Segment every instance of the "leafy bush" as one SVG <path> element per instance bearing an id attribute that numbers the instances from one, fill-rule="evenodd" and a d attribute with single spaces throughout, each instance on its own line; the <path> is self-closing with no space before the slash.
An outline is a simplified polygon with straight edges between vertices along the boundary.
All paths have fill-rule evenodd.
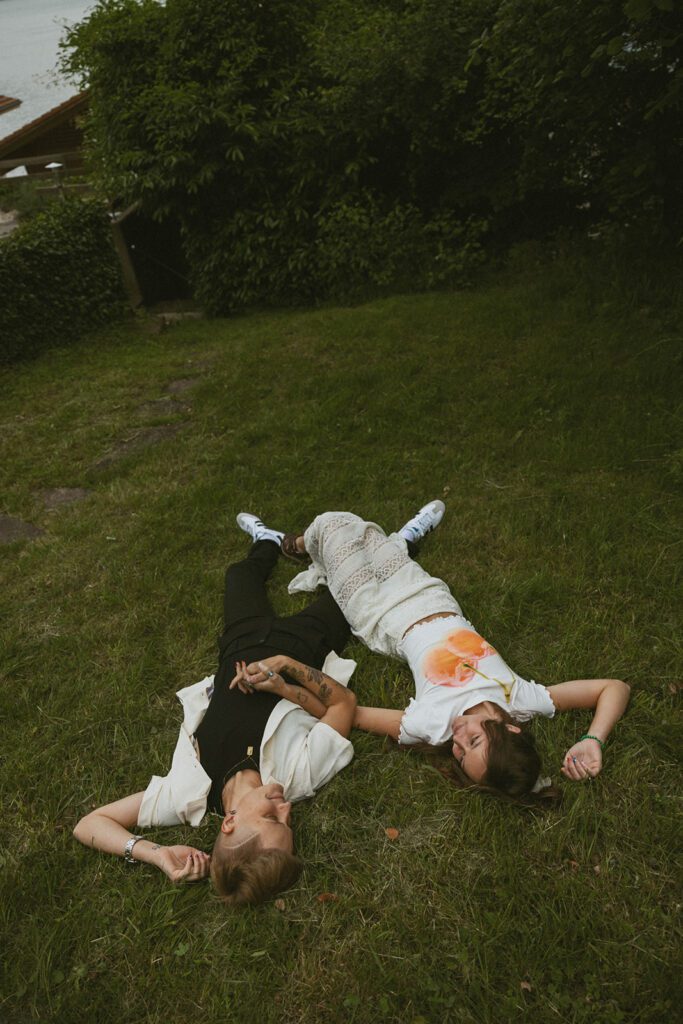
<path id="1" fill-rule="evenodd" d="M 467 283 L 474 269 L 486 259 L 482 242 L 487 226 L 485 221 L 473 218 L 461 222 L 451 211 L 426 220 L 418 207 L 396 203 L 383 210 L 378 197 L 366 190 L 342 199 L 314 217 L 288 217 L 288 208 L 267 207 L 238 211 L 230 220 L 217 220 L 206 232 L 187 232 L 186 237 L 196 297 L 210 315 L 221 315 L 255 303 L 286 305 L 327 300 L 355 301 L 392 290 L 419 290 Z"/>
<path id="2" fill-rule="evenodd" d="M 268 4 L 235 0 L 101 0 L 86 20 L 68 34 L 64 64 L 92 96 L 88 134 L 107 192 L 141 202 L 150 215 L 180 222 L 197 296 L 208 311 L 219 312 L 253 303 L 289 303 L 350 296 L 378 289 L 437 286 L 457 280 L 482 258 L 482 227 L 487 227 L 487 249 L 597 223 L 636 224 L 651 243 L 675 243 L 683 231 L 681 100 L 681 23 L 672 0 L 579 0 L 561 6 L 554 0 L 270 0 Z"/>
<path id="3" fill-rule="evenodd" d="M 423 213 L 415 205 L 394 203 L 387 211 L 382 210 L 377 198 L 367 191 L 358 196 L 335 204 L 327 213 L 317 218 L 316 268 L 320 294 L 338 299 L 354 299 L 367 293 L 375 294 L 398 287 L 409 291 L 464 283 L 476 266 L 485 259 L 481 241 L 486 229 L 486 222 L 472 218 L 466 224 L 450 211 L 425 221 Z"/>
<path id="4" fill-rule="evenodd" d="M 67 199 L 52 205 L 0 243 L 0 363 L 31 355 L 50 345 L 67 343 L 74 340 L 86 330 L 122 313 L 123 299 L 119 267 L 112 243 L 108 220 L 100 200 Z"/>
<path id="5" fill-rule="evenodd" d="M 39 185 L 45 185 L 44 181 L 32 181 L 28 178 L 0 179 L 0 210 L 7 211 L 15 211 L 18 215 L 20 221 L 26 221 L 45 209 L 51 202 L 50 198 L 39 190 Z"/>

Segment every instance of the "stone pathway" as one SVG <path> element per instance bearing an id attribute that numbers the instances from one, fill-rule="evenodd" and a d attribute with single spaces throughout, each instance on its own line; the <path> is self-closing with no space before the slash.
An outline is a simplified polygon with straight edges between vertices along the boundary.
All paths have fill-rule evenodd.
<path id="1" fill-rule="evenodd" d="M 188 423 L 176 423 L 140 429 L 130 436 L 118 443 L 100 459 L 91 465 L 92 470 L 101 470 L 124 458 L 130 454 L 151 446 L 176 435 L 187 428 Z"/>
<path id="2" fill-rule="evenodd" d="M 0 514 L 0 544 L 8 544 L 23 540 L 32 540 L 44 534 L 43 530 L 31 524 L 11 516 Z"/>
<path id="3" fill-rule="evenodd" d="M 189 406 L 182 402 L 170 396 L 163 396 L 163 397 L 145 402 L 138 406 L 136 411 L 142 415 L 155 416 L 161 416 L 174 415 L 184 413 L 191 411 Z"/>
<path id="4" fill-rule="evenodd" d="M 173 394 L 183 394 L 195 388 L 200 382 L 198 378 L 182 378 L 170 382 L 167 386 L 167 391 Z"/>
<path id="5" fill-rule="evenodd" d="M 102 470 L 132 453 L 136 452 L 174 436 L 187 428 L 189 424 L 185 421 L 138 429 L 129 436 L 115 445 L 101 458 L 91 465 L 91 469 Z M 166 386 L 167 395 L 146 402 L 137 407 L 137 412 L 142 415 L 173 415 L 191 412 L 191 407 L 174 396 L 187 394 L 201 383 L 201 377 L 191 377 L 172 380 Z"/>
<path id="6" fill-rule="evenodd" d="M 134 428 L 129 435 L 116 443 L 99 459 L 90 466 L 90 470 L 103 470 L 130 455 L 162 442 L 177 435 L 188 428 L 189 422 L 185 420 L 156 426 Z M 191 406 L 175 396 L 188 394 L 202 382 L 202 376 L 173 379 L 165 387 L 166 395 L 142 403 L 135 411 L 141 416 L 175 416 L 191 413 Z M 85 500 L 93 494 L 92 490 L 81 487 L 57 487 L 36 491 L 35 495 L 47 512 L 54 512 L 62 508 Z M 45 534 L 44 530 L 30 523 L 8 515 L 0 514 L 0 544 L 8 544 L 23 540 L 32 540 Z M 187 360 L 191 372 L 202 372 L 210 369 L 214 362 L 213 355 Z"/>
<path id="7" fill-rule="evenodd" d="M 44 489 L 37 493 L 47 511 L 53 511 L 61 507 L 75 503 L 84 500 L 92 494 L 92 491 L 84 488 L 60 488 Z"/>

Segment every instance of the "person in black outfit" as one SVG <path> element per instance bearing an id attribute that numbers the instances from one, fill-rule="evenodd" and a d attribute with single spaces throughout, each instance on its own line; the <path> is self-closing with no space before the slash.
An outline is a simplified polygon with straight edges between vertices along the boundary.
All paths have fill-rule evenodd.
<path id="1" fill-rule="evenodd" d="M 181 692 L 186 717 L 168 776 L 153 778 L 146 790 L 99 808 L 78 821 L 73 835 L 84 844 L 131 860 L 155 864 L 173 881 L 195 881 L 209 876 L 222 899 L 229 904 L 257 903 L 290 886 L 299 876 L 302 864 L 293 854 L 293 837 L 290 823 L 291 801 L 311 795 L 351 760 L 353 753 L 349 739 L 356 704 L 355 695 L 322 670 L 329 653 L 342 650 L 351 632 L 339 608 L 327 590 L 297 615 L 276 617 L 266 593 L 266 584 L 280 553 L 282 534 L 266 529 L 257 517 L 242 513 L 238 521 L 255 541 L 247 557 L 226 570 L 223 632 L 219 642 L 219 666 L 211 687 L 202 682 Z M 199 824 L 206 809 L 223 816 L 211 856 L 190 846 L 164 846 L 132 834 L 130 827 L 150 825 Z"/>

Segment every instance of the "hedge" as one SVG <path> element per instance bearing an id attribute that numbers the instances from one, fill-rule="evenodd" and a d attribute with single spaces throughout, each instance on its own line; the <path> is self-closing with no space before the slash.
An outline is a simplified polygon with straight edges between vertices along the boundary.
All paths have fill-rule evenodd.
<path id="1" fill-rule="evenodd" d="M 122 315 L 125 307 L 119 266 L 112 242 L 107 215 L 101 201 L 89 198 L 58 201 L 0 243 L 0 363 L 6 363 L 35 354 L 49 346 L 67 344 L 77 339 L 87 330 Z"/>
<path id="2" fill-rule="evenodd" d="M 127 204 L 140 201 L 145 216 L 179 225 L 195 298 L 209 314 L 221 314 L 247 307 L 362 298 L 373 293 L 458 285 L 486 255 L 495 257 L 526 239 L 546 240 L 560 230 L 596 235 L 613 226 L 638 233 L 654 250 L 677 245 L 683 231 L 683 138 L 680 111 L 683 100 L 683 23 L 672 0 L 451 0 L 171 0 L 102 0 L 66 36 L 63 67 L 90 95 L 86 134 L 103 191 Z"/>

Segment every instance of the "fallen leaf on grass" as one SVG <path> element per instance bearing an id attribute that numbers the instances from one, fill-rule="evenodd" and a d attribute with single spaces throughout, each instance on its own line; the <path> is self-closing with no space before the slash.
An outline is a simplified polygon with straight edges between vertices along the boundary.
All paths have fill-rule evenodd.
<path id="1" fill-rule="evenodd" d="M 601 871 L 601 868 L 600 864 L 597 864 L 593 865 L 593 870 L 596 875 L 600 875 Z"/>
<path id="2" fill-rule="evenodd" d="M 388 839 L 392 841 L 396 840 L 399 836 L 400 832 L 397 828 L 393 827 L 387 827 L 384 831 Z"/>
<path id="3" fill-rule="evenodd" d="M 284 911 L 286 906 L 285 901 L 280 898 L 276 899 L 274 904 L 275 908 L 279 911 Z"/>
<path id="4" fill-rule="evenodd" d="M 524 991 L 531 992 L 532 990 L 532 986 L 528 981 L 524 980 L 520 982 L 520 989 Z"/>
<path id="5" fill-rule="evenodd" d="M 339 897 L 335 894 L 330 892 L 324 892 L 316 895 L 316 900 L 321 903 L 330 902 L 334 902 L 338 901 Z"/>
<path id="6" fill-rule="evenodd" d="M 567 861 L 568 865 L 572 870 L 577 870 L 579 867 L 579 863 L 576 861 L 571 859 Z"/>

